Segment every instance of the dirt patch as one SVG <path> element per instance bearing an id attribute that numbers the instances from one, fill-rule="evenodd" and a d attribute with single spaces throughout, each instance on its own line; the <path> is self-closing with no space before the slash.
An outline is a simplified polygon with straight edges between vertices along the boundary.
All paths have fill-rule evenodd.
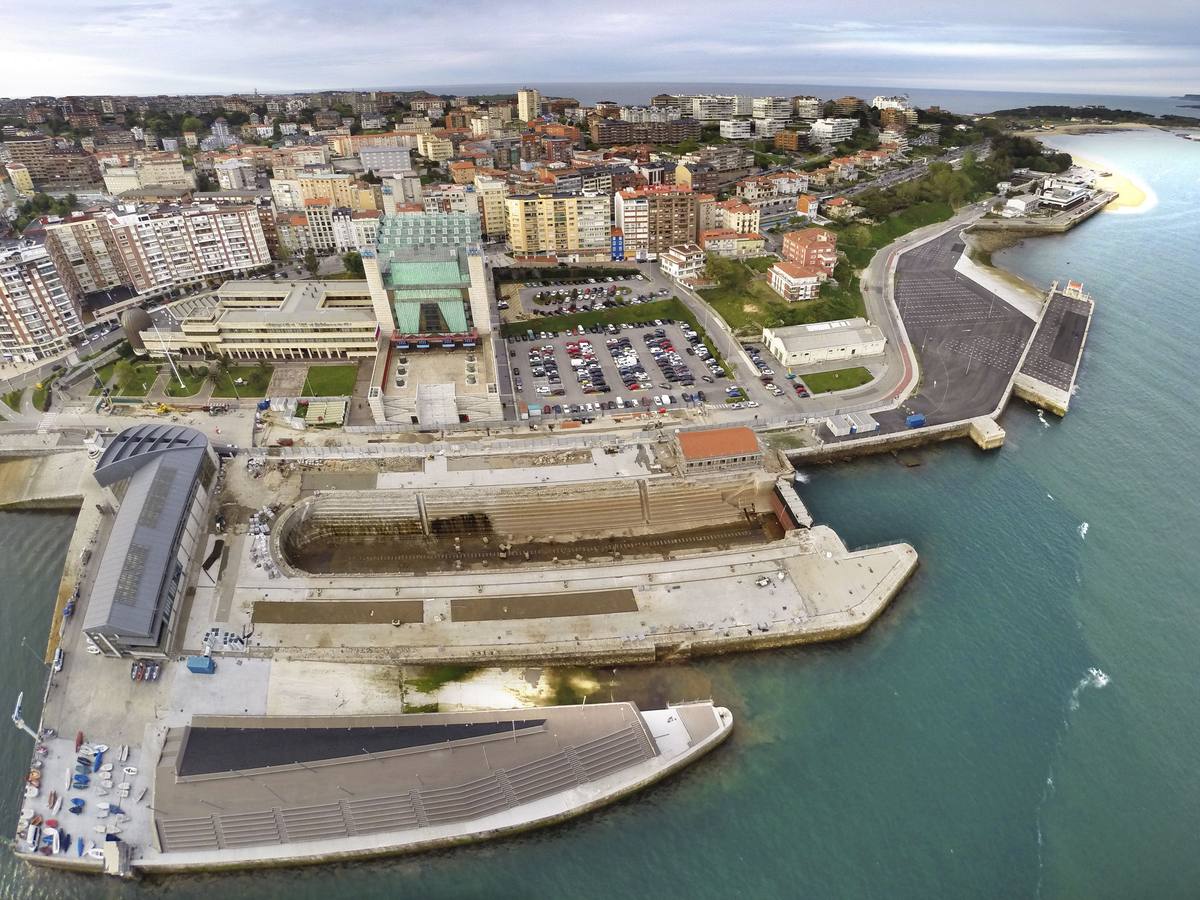
<path id="1" fill-rule="evenodd" d="M 257 624 L 372 624 L 421 623 L 424 617 L 424 603 L 418 600 L 396 601 L 340 601 L 332 600 L 310 601 L 263 601 L 254 603 L 252 621 Z"/>
<path id="2" fill-rule="evenodd" d="M 522 468 L 540 468 L 548 466 L 575 465 L 591 462 L 592 458 L 590 451 L 564 451 L 556 453 L 501 454 L 482 456 L 455 457 L 447 459 L 447 470 L 452 471 L 471 471 Z"/>
<path id="3" fill-rule="evenodd" d="M 605 614 L 637 611 L 638 607 L 632 589 L 609 590 L 561 594 L 544 594 L 525 596 L 471 597 L 451 600 L 451 617 L 453 621 L 487 621 Z"/>

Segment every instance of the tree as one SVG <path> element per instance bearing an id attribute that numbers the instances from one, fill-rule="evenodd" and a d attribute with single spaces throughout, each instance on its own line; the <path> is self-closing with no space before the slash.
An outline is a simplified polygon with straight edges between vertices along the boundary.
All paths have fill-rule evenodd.
<path id="1" fill-rule="evenodd" d="M 314 249 L 310 247 L 305 251 L 303 263 L 304 267 L 308 270 L 310 277 L 315 277 L 318 273 L 320 262 Z"/>
<path id="2" fill-rule="evenodd" d="M 198 118 L 189 114 L 183 118 L 180 124 L 181 131 L 186 132 L 199 132 L 205 129 L 204 123 Z"/>
<path id="3" fill-rule="evenodd" d="M 115 390 L 118 394 L 122 389 L 127 388 L 132 385 L 136 376 L 136 370 L 133 364 L 127 359 L 119 359 L 114 367 L 114 384 Z"/>
<path id="4" fill-rule="evenodd" d="M 361 255 L 358 251 L 349 251 L 343 254 L 341 258 L 346 272 L 353 275 L 358 278 L 365 278 L 365 271 Z"/>

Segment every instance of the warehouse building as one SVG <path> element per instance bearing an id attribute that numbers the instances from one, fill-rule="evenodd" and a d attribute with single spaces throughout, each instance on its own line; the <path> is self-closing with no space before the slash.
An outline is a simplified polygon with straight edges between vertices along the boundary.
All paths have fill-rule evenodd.
<path id="1" fill-rule="evenodd" d="M 705 429 L 677 432 L 676 440 L 685 473 L 757 467 L 763 464 L 763 451 L 755 432 L 747 426 Z"/>
<path id="2" fill-rule="evenodd" d="M 105 655 L 166 657 L 176 621 L 174 615 L 183 598 L 188 570 L 207 533 L 206 520 L 210 493 L 220 464 L 205 435 L 194 429 L 174 425 L 144 424 L 125 429 L 113 439 L 98 461 L 93 477 L 105 490 L 107 505 L 115 511 L 87 603 L 83 630 Z"/>
<path id="3" fill-rule="evenodd" d="M 784 366 L 799 366 L 882 355 L 886 344 L 886 338 L 878 327 L 861 318 L 764 329 L 762 339 L 769 352 Z"/>

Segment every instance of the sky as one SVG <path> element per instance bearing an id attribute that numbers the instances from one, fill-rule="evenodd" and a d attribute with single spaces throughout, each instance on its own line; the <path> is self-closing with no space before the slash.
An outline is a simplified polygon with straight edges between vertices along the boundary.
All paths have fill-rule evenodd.
<path id="1" fill-rule="evenodd" d="M 0 95 L 206 93 L 528 82 L 746 81 L 1160 96 L 1200 92 L 1200 4 L 1194 0 L 862 0 L 852 4 L 798 0 L 591 0 L 198 0 L 56 0 L 40 3 L 0 0 Z"/>

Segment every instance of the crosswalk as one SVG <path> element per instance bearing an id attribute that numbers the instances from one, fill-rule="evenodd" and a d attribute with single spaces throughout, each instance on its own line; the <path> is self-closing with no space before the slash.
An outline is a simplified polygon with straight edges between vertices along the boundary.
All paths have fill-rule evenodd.
<path id="1" fill-rule="evenodd" d="M 38 424 L 37 431 L 38 434 L 47 434 L 54 429 L 58 419 L 59 412 L 47 412 L 42 417 Z"/>

